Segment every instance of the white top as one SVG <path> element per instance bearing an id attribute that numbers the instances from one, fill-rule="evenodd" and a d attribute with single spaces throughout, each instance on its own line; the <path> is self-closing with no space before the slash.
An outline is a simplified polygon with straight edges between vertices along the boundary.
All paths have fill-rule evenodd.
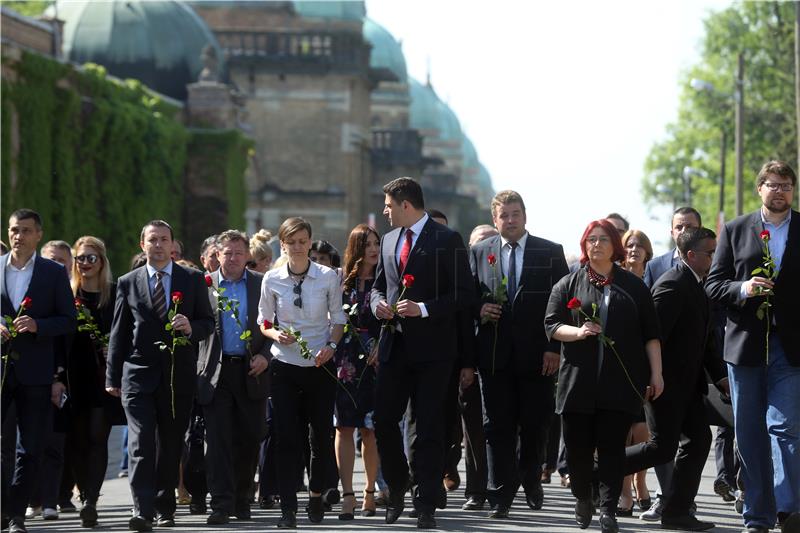
<path id="1" fill-rule="evenodd" d="M 32 277 L 34 268 L 33 267 L 37 254 L 34 252 L 30 258 L 20 270 L 11 264 L 11 253 L 6 254 L 5 268 L 4 269 L 5 283 L 8 296 L 13 306 L 15 311 L 17 311 L 28 290 Z"/>
<path id="2" fill-rule="evenodd" d="M 294 302 L 298 295 L 293 292 L 296 283 L 288 271 L 288 264 L 266 273 L 262 282 L 258 318 L 259 326 L 265 319 L 274 324 L 278 323 L 282 329 L 292 327 L 300 332 L 313 356 L 330 340 L 330 324 L 343 325 L 347 323 L 347 318 L 342 309 L 342 292 L 337 271 L 310 261 L 309 269 L 301 286 L 302 308 L 295 306 Z M 314 359 L 303 359 L 298 344 L 284 345 L 274 342 L 271 348 L 271 353 L 277 360 L 298 366 L 310 367 L 315 365 Z"/>
<path id="3" fill-rule="evenodd" d="M 522 274 L 524 253 L 528 234 L 527 230 L 517 242 L 518 245 L 515 256 L 516 262 L 516 273 L 517 281 L 516 286 L 519 287 L 519 282 Z M 501 257 L 501 265 L 503 276 L 507 278 L 509 270 L 509 262 L 512 248 L 511 247 L 510 242 L 501 236 L 501 249 L 500 253 Z"/>

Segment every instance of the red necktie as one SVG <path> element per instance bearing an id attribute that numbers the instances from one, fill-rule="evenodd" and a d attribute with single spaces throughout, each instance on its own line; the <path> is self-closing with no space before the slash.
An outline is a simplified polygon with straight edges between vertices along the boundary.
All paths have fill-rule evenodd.
<path id="1" fill-rule="evenodd" d="M 413 232 L 411 229 L 407 229 L 405 236 L 405 240 L 402 247 L 400 252 L 399 265 L 399 270 L 401 274 L 404 270 L 412 247 Z"/>

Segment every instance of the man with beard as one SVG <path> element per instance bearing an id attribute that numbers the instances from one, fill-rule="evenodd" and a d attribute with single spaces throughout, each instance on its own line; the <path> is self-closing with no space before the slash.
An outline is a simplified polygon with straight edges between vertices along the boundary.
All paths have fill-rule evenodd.
<path id="1" fill-rule="evenodd" d="M 800 213 L 791 210 L 792 195 L 797 182 L 795 171 L 782 161 L 770 161 L 763 166 L 757 175 L 757 191 L 764 205 L 757 211 L 737 218 L 725 225 L 719 239 L 716 256 L 705 288 L 710 298 L 722 302 L 726 308 L 725 358 L 728 366 L 736 435 L 741 460 L 745 494 L 743 518 L 748 532 L 761 533 L 773 528 L 777 519 L 784 533 L 800 531 L 800 395 L 800 331 L 794 322 L 798 314 L 796 303 L 800 290 Z M 767 252 L 774 263 L 774 276 L 763 269 Z M 769 304 L 764 313 L 764 302 Z"/>

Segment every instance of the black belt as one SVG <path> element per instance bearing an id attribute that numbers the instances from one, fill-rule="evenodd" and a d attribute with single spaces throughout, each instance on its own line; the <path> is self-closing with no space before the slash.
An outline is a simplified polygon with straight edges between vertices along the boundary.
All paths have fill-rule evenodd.
<path id="1" fill-rule="evenodd" d="M 224 354 L 223 352 L 222 357 L 222 361 L 225 362 L 242 362 L 246 359 L 246 355 Z"/>

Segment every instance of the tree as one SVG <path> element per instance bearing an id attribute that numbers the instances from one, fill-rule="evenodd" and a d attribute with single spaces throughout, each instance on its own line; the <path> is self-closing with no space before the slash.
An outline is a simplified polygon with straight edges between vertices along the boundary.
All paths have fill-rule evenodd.
<path id="1" fill-rule="evenodd" d="M 738 53 L 743 52 L 745 60 L 744 103 L 744 212 L 756 209 L 760 203 L 755 193 L 755 176 L 764 162 L 771 159 L 785 160 L 797 170 L 797 137 L 794 84 L 794 43 L 795 5 L 790 2 L 744 2 L 712 14 L 705 20 L 705 33 L 700 62 L 680 76 L 682 88 L 677 120 L 666 127 L 666 138 L 653 146 L 644 164 L 643 197 L 648 204 L 666 203 L 676 205 L 683 205 L 686 187 L 683 169 L 688 166 L 707 173 L 708 178 L 691 177 L 691 202 L 707 220 L 714 220 L 718 210 L 720 165 L 723 131 L 727 138 L 725 197 L 725 216 L 727 221 L 735 215 L 734 166 L 733 140 L 734 136 L 733 99 Z M 692 78 L 711 82 L 714 90 L 698 90 L 689 85 Z"/>

